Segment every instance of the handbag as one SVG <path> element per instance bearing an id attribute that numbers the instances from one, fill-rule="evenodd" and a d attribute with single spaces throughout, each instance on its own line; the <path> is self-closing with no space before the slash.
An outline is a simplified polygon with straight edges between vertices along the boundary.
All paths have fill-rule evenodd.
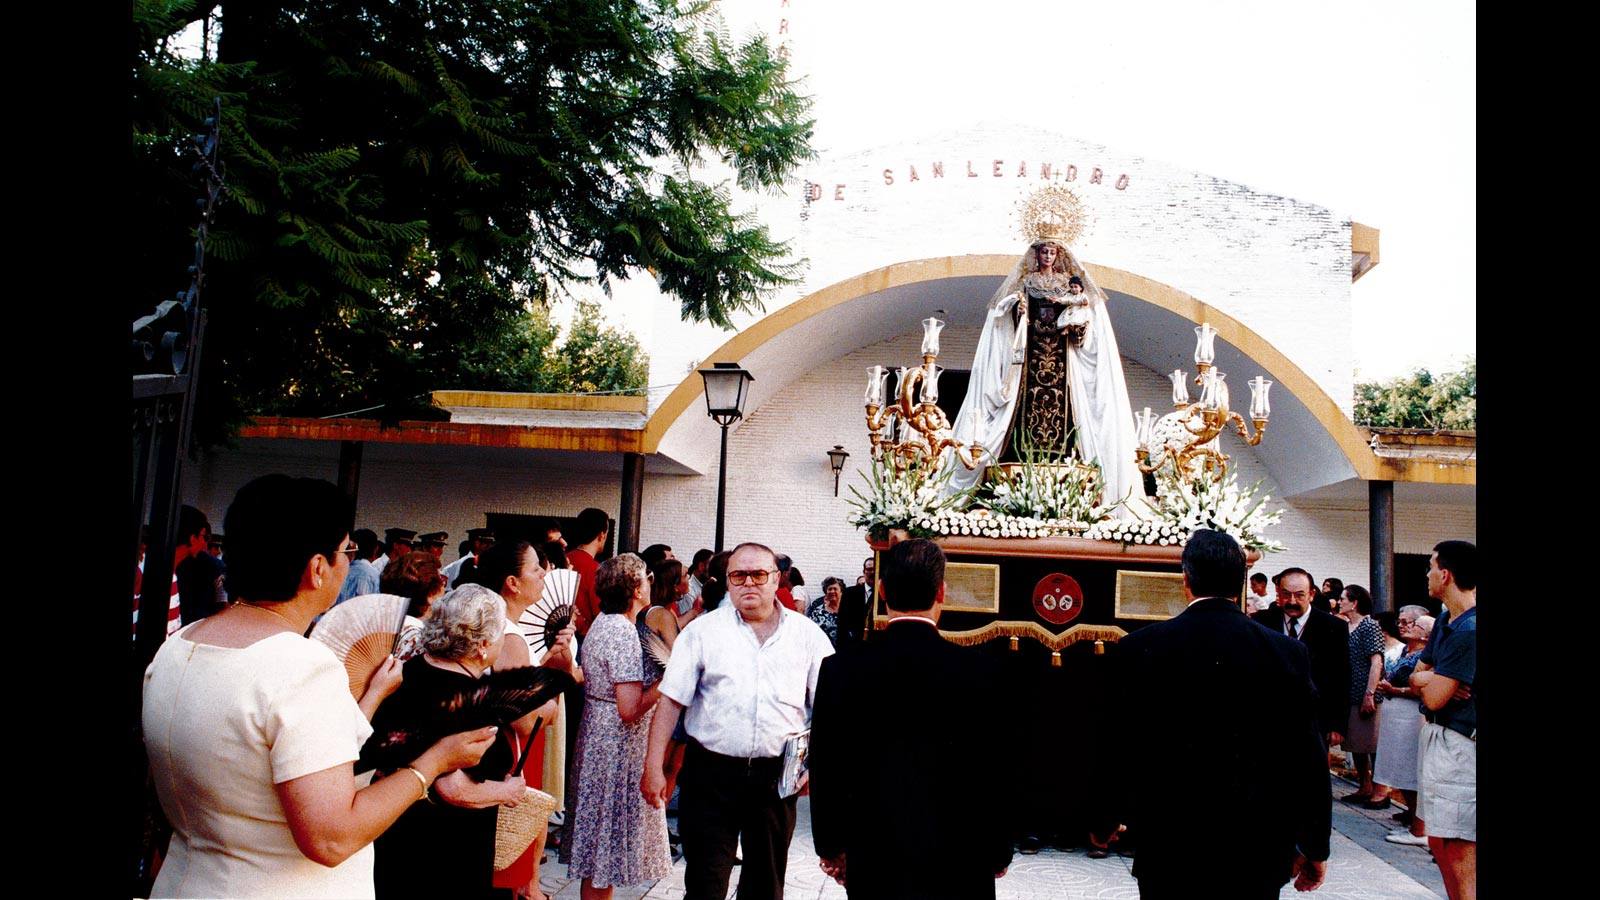
<path id="1" fill-rule="evenodd" d="M 502 871 L 516 863 L 544 830 L 558 805 L 554 796 L 539 789 L 527 787 L 521 802 L 514 807 L 498 806 L 495 839 L 494 871 Z M 541 718 L 535 725 L 527 746 L 521 750 L 517 763 L 510 774 L 521 775 L 535 739 L 543 722 Z M 512 739 L 516 742 L 516 734 L 512 731 Z"/>

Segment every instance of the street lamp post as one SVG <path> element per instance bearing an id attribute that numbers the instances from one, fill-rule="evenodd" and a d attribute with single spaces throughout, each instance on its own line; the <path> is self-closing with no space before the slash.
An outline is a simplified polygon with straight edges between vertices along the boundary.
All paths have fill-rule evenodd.
<path id="1" fill-rule="evenodd" d="M 754 377 L 736 363 L 716 362 L 711 368 L 698 371 L 703 377 L 708 416 L 721 426 L 721 439 L 714 548 L 716 553 L 724 550 L 724 529 L 728 428 L 731 423 L 742 418 L 744 404 L 747 396 L 747 386 Z"/>
<path id="2" fill-rule="evenodd" d="M 846 460 L 850 455 L 841 445 L 835 444 L 831 450 L 827 451 L 827 456 L 829 457 L 831 470 L 835 477 L 835 496 L 838 497 L 839 479 Z"/>

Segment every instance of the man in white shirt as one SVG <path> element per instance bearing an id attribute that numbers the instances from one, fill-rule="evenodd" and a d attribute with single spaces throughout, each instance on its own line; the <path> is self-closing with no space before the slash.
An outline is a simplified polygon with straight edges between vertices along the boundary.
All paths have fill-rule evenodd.
<path id="1" fill-rule="evenodd" d="M 696 619 L 680 633 L 660 684 L 661 700 L 652 724 L 641 789 L 648 802 L 659 808 L 666 802 L 664 764 L 667 746 L 684 708 L 689 709 L 685 724 L 689 742 L 680 778 L 680 825 L 686 863 L 685 900 L 724 900 L 738 845 L 744 852 L 738 890 L 739 900 L 781 900 L 798 796 L 777 796 L 785 739 L 808 729 L 821 661 L 834 651 L 825 634 L 807 618 L 777 603 L 777 555 L 765 545 L 745 542 L 733 549 L 728 568 L 730 602 Z"/>
<path id="2" fill-rule="evenodd" d="M 1275 603 L 1275 597 L 1269 594 L 1268 587 L 1268 577 L 1263 573 L 1258 572 L 1251 575 L 1249 583 L 1251 593 L 1247 599 L 1251 606 L 1249 611 L 1256 612 L 1262 611 Z"/>

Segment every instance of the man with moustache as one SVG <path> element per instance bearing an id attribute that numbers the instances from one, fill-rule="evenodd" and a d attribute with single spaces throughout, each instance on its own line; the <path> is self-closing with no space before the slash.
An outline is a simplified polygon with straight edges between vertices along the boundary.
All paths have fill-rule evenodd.
<path id="1" fill-rule="evenodd" d="M 685 707 L 688 742 L 680 777 L 679 826 L 686 861 L 685 888 L 687 900 L 725 900 L 737 846 L 742 846 L 743 858 L 737 896 L 742 900 L 782 900 L 788 850 L 796 819 L 797 796 L 779 797 L 785 739 L 807 730 L 822 660 L 834 652 L 826 634 L 805 616 L 782 607 L 776 599 L 778 568 L 776 553 L 764 545 L 747 542 L 734 547 L 727 570 L 729 600 L 691 622 L 679 635 L 659 685 L 661 697 L 651 728 L 641 790 L 649 803 L 659 808 L 667 801 L 664 765 L 668 743 Z"/>
<path id="2" fill-rule="evenodd" d="M 1316 689 L 1317 717 L 1324 737 L 1329 746 L 1341 743 L 1348 718 L 1347 697 L 1350 673 L 1348 626 L 1341 620 L 1314 606 L 1315 581 L 1306 570 L 1292 566 L 1275 577 L 1277 604 L 1250 616 L 1253 620 L 1271 630 L 1302 642 L 1310 653 L 1312 679 Z"/>

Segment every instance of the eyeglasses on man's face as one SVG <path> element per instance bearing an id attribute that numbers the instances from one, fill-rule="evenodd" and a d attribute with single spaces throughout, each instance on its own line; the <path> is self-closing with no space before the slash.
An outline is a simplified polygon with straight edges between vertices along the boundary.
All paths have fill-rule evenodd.
<path id="1" fill-rule="evenodd" d="M 777 570 L 741 570 L 728 572 L 729 583 L 738 586 L 750 584 L 757 585 L 763 585 L 767 583 L 772 575 L 777 574 Z"/>

